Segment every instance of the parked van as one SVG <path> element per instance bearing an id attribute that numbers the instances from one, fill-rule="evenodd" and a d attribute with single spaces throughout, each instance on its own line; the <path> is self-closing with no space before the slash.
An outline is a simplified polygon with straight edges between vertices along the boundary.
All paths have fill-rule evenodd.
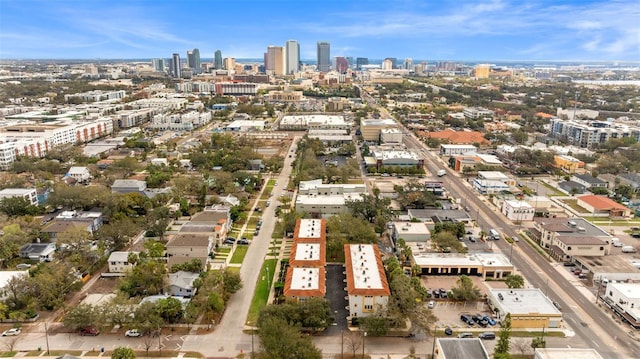
<path id="1" fill-rule="evenodd" d="M 491 340 L 495 339 L 496 337 L 494 332 L 484 332 L 480 334 L 478 336 L 480 339 Z"/>
<path id="2" fill-rule="evenodd" d="M 632 246 L 623 246 L 622 248 L 622 252 L 625 253 L 632 253 L 636 252 L 635 248 Z"/>
<path id="3" fill-rule="evenodd" d="M 491 229 L 489 230 L 489 234 L 491 238 L 491 239 L 495 240 L 499 240 L 500 238 L 500 236 L 497 230 L 493 229 Z"/>

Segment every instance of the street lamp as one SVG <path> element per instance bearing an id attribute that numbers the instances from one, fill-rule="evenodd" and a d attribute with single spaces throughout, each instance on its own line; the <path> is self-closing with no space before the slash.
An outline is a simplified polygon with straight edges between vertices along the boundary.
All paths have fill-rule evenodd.
<path id="1" fill-rule="evenodd" d="M 367 334 L 366 330 L 363 334 L 362 344 L 363 348 L 362 353 L 362 358 L 364 359 L 365 351 L 365 339 L 367 335 Z"/>

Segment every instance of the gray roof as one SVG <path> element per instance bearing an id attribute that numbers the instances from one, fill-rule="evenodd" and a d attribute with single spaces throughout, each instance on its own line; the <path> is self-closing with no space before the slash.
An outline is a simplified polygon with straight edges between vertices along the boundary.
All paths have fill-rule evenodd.
<path id="1" fill-rule="evenodd" d="M 612 236 L 602 229 L 596 226 L 590 222 L 582 218 L 575 217 L 573 218 L 537 218 L 535 221 L 541 224 L 545 230 L 555 232 L 557 237 L 565 236 L 569 236 L 573 237 L 577 236 L 584 237 L 601 237 L 608 238 Z"/>
<path id="2" fill-rule="evenodd" d="M 585 174 L 587 173 L 583 174 L 574 174 L 574 177 L 578 178 L 588 183 L 593 184 L 603 184 L 607 183 L 607 182 L 600 179 L 594 177 L 589 174 Z"/>
<path id="3" fill-rule="evenodd" d="M 173 285 L 185 289 L 193 289 L 193 283 L 200 275 L 197 273 L 182 271 L 177 272 L 169 274 L 169 285 Z"/>
<path id="4" fill-rule="evenodd" d="M 446 359 L 488 359 L 489 356 L 480 339 L 476 338 L 468 338 L 464 339 L 454 338 L 438 338 L 439 346 L 441 347 L 443 356 Z"/>
<path id="5" fill-rule="evenodd" d="M 460 210 L 447 210 L 436 208 L 432 208 L 430 209 L 409 209 L 408 214 L 412 217 L 420 219 L 423 219 L 436 217 L 440 219 L 440 221 L 449 220 L 466 220 L 470 218 L 470 216 L 467 212 Z"/>

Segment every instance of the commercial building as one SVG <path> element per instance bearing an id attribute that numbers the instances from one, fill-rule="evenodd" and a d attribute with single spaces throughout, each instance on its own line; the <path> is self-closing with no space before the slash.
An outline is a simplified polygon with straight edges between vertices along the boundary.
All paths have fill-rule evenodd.
<path id="1" fill-rule="evenodd" d="M 499 289 L 489 288 L 488 303 L 493 309 L 499 319 L 504 319 L 508 312 L 511 317 L 511 324 L 512 328 L 545 328 L 559 328 L 562 323 L 562 314 L 548 297 L 539 289 Z"/>
<path id="2" fill-rule="evenodd" d="M 214 56 L 214 68 L 217 70 L 223 69 L 223 60 L 221 50 L 216 50 Z"/>
<path id="3" fill-rule="evenodd" d="M 334 58 L 334 67 L 335 71 L 342 74 L 347 72 L 349 68 L 349 63 L 345 57 L 339 56 Z"/>
<path id="4" fill-rule="evenodd" d="M 431 132 L 425 131 L 419 131 L 419 136 L 425 139 L 430 139 L 428 138 L 436 139 L 453 144 L 463 144 L 474 145 L 472 144 L 486 145 L 491 142 L 484 137 L 485 134 L 481 132 L 464 130 L 457 131 L 448 127 L 447 129 L 440 131 L 435 131 Z"/>
<path id="5" fill-rule="evenodd" d="M 268 46 L 266 56 L 265 69 L 275 75 L 281 76 L 285 74 L 285 62 L 284 47 L 274 46 Z"/>
<path id="6" fill-rule="evenodd" d="M 390 295 L 390 291 L 380 253 L 377 245 L 365 244 L 345 244 L 344 248 L 345 254 L 345 265 L 346 271 L 347 289 L 349 300 L 349 318 L 356 318 L 369 316 L 380 312 L 384 313 Z"/>
<path id="7" fill-rule="evenodd" d="M 502 204 L 501 212 L 511 221 L 519 223 L 525 221 L 532 221 L 534 217 L 535 213 L 535 208 L 531 206 L 528 202 L 524 201 L 509 200 L 505 200 Z"/>
<path id="8" fill-rule="evenodd" d="M 329 72 L 331 64 L 330 63 L 330 43 L 325 41 L 318 41 L 317 44 L 317 67 L 318 71 L 323 72 Z"/>
<path id="9" fill-rule="evenodd" d="M 397 150 L 385 150 L 377 149 L 372 152 L 373 156 L 365 158 L 367 167 L 374 167 L 379 170 L 385 167 L 407 167 L 422 168 L 424 164 L 424 159 L 420 157 L 417 153 L 411 151 Z"/>
<path id="10" fill-rule="evenodd" d="M 398 126 L 396 122 L 392 119 L 363 119 L 361 122 L 360 129 L 363 140 L 368 141 L 372 141 L 376 142 L 380 141 L 381 137 L 381 130 L 391 128 L 397 128 Z"/>
<path id="11" fill-rule="evenodd" d="M 225 127 L 225 131 L 230 132 L 240 132 L 259 131 L 264 131 L 266 121 L 262 120 L 236 120 L 231 123 Z"/>
<path id="12" fill-rule="evenodd" d="M 577 204 L 585 209 L 594 216 L 602 217 L 617 218 L 628 219 L 632 217 L 632 210 L 625 206 L 616 202 L 608 197 L 599 195 L 588 194 L 577 197 Z"/>
<path id="13" fill-rule="evenodd" d="M 395 222 L 391 223 L 392 229 L 391 237 L 394 243 L 397 243 L 397 240 L 401 238 L 406 242 L 427 242 L 431 237 L 431 232 L 427 226 L 424 222 Z"/>
<path id="14" fill-rule="evenodd" d="M 496 180 L 487 180 L 475 178 L 472 183 L 472 186 L 480 193 L 486 195 L 496 194 L 500 193 L 504 191 L 509 191 L 511 187 L 503 182 Z"/>
<path id="15" fill-rule="evenodd" d="M 421 275 L 457 275 L 480 276 L 483 278 L 501 279 L 513 273 L 514 267 L 505 255 L 498 253 L 473 253 L 469 254 L 449 253 L 435 253 L 413 253 L 413 260 L 414 264 L 421 268 Z"/>
<path id="16" fill-rule="evenodd" d="M 534 359 L 604 359 L 595 349 L 589 348 L 534 348 Z"/>
<path id="17" fill-rule="evenodd" d="M 389 143 L 396 144 L 402 143 L 403 137 L 403 132 L 398 128 L 395 127 L 391 128 L 384 128 L 380 130 L 380 139 L 382 143 L 387 144 Z"/>
<path id="18" fill-rule="evenodd" d="M 434 359 L 489 359 L 491 357 L 484 346 L 481 339 L 477 338 L 435 338 Z"/>
<path id="19" fill-rule="evenodd" d="M 211 112 L 205 112 L 192 111 L 185 113 L 165 113 L 154 115 L 149 127 L 153 129 L 164 131 L 164 130 L 181 131 L 190 131 L 203 126 L 210 122 L 212 118 Z"/>
<path id="20" fill-rule="evenodd" d="M 605 303 L 609 306 L 626 322 L 635 328 L 640 330 L 640 284 L 636 283 L 615 283 L 611 282 L 607 284 L 603 297 Z"/>
<path id="21" fill-rule="evenodd" d="M 180 56 L 178 53 L 173 53 L 171 61 L 171 74 L 173 78 L 181 78 L 182 76 L 182 66 Z"/>
<path id="22" fill-rule="evenodd" d="M 295 201 L 295 207 L 296 211 L 306 213 L 315 218 L 327 218 L 337 214 L 345 213 L 349 210 L 346 206 L 347 201 L 358 201 L 362 200 L 361 195 L 368 193 L 364 184 L 323 184 L 321 179 L 300 182 L 299 187 L 298 194 Z"/>
<path id="23" fill-rule="evenodd" d="M 512 187 L 516 185 L 516 180 L 502 172 L 496 171 L 478 171 L 477 178 L 481 180 L 494 181 L 498 181 L 503 183 L 508 186 Z"/>
<path id="24" fill-rule="evenodd" d="M 571 174 L 584 172 L 585 163 L 574 157 L 567 155 L 555 155 L 554 158 L 554 163 L 555 167 L 561 169 L 566 172 Z"/>
<path id="25" fill-rule="evenodd" d="M 481 119 L 492 119 L 494 114 L 495 113 L 491 110 L 486 109 L 484 108 L 476 107 L 473 107 L 469 108 L 464 108 L 463 110 L 463 114 L 465 118 L 474 120 Z"/>
<path id="26" fill-rule="evenodd" d="M 451 156 L 460 155 L 468 153 L 476 153 L 478 149 L 475 145 L 455 144 L 440 144 L 440 154 L 446 156 Z"/>
<path id="27" fill-rule="evenodd" d="M 81 93 L 69 94 L 64 96 L 66 103 L 73 99 L 78 99 L 84 102 L 114 101 L 119 101 L 123 99 L 126 95 L 126 91 L 122 90 L 105 91 L 99 90 L 94 90 Z"/>
<path id="28" fill-rule="evenodd" d="M 491 66 L 488 64 L 479 64 L 475 66 L 475 77 L 478 79 L 485 79 L 489 78 L 489 75 Z"/>
<path id="29" fill-rule="evenodd" d="M 334 115 L 319 115 L 298 115 L 284 116 L 279 123 L 279 129 L 284 130 L 321 130 L 319 131 L 334 130 L 347 131 L 351 129 L 351 124 L 345 121 L 344 116 Z"/>
<path id="30" fill-rule="evenodd" d="M 295 40 L 288 40 L 285 45 L 285 73 L 288 75 L 297 73 L 299 71 L 300 61 L 300 48 L 299 43 Z"/>
<path id="31" fill-rule="evenodd" d="M 552 256 L 559 260 L 567 261 L 571 260 L 573 256 L 602 256 L 610 254 L 611 249 L 612 237 L 609 233 L 582 218 L 540 218 L 534 220 L 534 227 L 531 232 L 535 239 L 538 239 L 543 247 L 549 249 Z"/>

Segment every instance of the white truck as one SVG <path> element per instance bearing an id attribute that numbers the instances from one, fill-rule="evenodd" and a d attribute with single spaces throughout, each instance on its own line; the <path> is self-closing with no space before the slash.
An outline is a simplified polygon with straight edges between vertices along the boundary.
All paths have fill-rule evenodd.
<path id="1" fill-rule="evenodd" d="M 635 248 L 632 246 L 623 246 L 621 249 L 623 253 L 632 253 L 636 252 Z"/>
<path id="2" fill-rule="evenodd" d="M 442 176 L 446 175 L 446 170 L 438 170 L 437 175 L 438 177 L 442 177 Z"/>

